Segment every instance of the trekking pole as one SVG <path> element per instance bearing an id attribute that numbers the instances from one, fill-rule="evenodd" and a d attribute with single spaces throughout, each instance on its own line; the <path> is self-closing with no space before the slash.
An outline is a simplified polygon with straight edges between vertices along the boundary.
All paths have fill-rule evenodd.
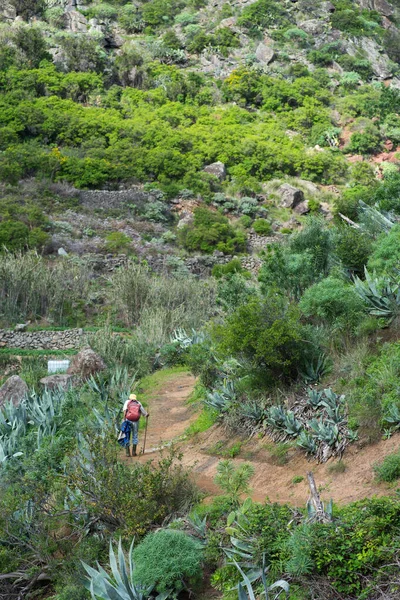
<path id="1" fill-rule="evenodd" d="M 150 417 L 146 417 L 146 423 L 145 430 L 144 441 L 142 451 L 143 456 L 145 452 L 146 440 L 147 435 L 148 419 Z"/>

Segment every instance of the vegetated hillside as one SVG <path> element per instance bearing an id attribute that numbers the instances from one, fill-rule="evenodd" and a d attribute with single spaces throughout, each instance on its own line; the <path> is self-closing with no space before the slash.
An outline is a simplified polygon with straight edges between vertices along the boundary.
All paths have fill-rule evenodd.
<path id="1" fill-rule="evenodd" d="M 346 458 L 384 438 L 396 445 L 400 421 L 400 287 L 400 66 L 400 5 L 382 0 L 207 2 L 202 0 L 90 3 L 43 0 L 6 0 L 0 8 L 0 326 L 10 328 L 25 322 L 28 330 L 85 327 L 89 343 L 107 366 L 88 377 L 87 367 L 76 367 L 68 389 L 46 389 L 40 380 L 47 374 L 47 359 L 62 356 L 62 351 L 1 348 L 0 422 L 0 599 L 50 597 L 54 600 L 188 598 L 252 599 L 278 579 L 274 594 L 288 592 L 290 600 L 396 600 L 400 594 L 400 505 L 396 488 L 400 475 L 400 454 L 387 454 L 373 470 L 383 496 L 314 511 L 303 501 L 296 511 L 287 505 L 244 501 L 254 471 L 246 440 L 253 439 L 283 469 L 291 461 L 327 464 L 333 475 L 346 470 Z M 220 458 L 214 481 L 222 493 L 205 504 L 177 449 L 153 463 L 123 457 L 115 439 L 123 402 L 134 388 L 143 402 L 168 389 L 170 371 L 189 371 L 198 378 L 192 401 L 197 413 L 185 435 L 195 439 L 214 425 L 224 429 L 224 437 L 203 451 Z M 292 485 L 299 484 L 306 473 L 296 474 Z"/>

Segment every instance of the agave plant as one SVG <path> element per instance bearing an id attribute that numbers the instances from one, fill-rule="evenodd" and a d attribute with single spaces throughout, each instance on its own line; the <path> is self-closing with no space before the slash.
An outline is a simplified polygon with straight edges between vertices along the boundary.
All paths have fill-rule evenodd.
<path id="1" fill-rule="evenodd" d="M 209 406 L 215 409 L 219 412 L 225 412 L 236 398 L 236 394 L 235 385 L 233 381 L 224 379 L 222 383 L 219 384 L 218 388 L 211 392 L 207 392 L 205 400 L 205 403 Z"/>
<path id="2" fill-rule="evenodd" d="M 320 353 L 316 358 L 312 359 L 304 364 L 303 368 L 300 374 L 306 383 L 315 383 L 319 381 L 325 375 L 330 371 L 331 365 L 328 358 L 324 353 Z"/>
<path id="3" fill-rule="evenodd" d="M 185 330 L 181 328 L 174 331 L 171 337 L 171 343 L 178 343 L 181 349 L 186 349 L 192 345 L 197 344 L 204 342 L 206 335 L 202 332 L 196 332 L 193 328 L 190 336 Z"/>
<path id="4" fill-rule="evenodd" d="M 310 387 L 307 393 L 307 404 L 311 406 L 311 407 L 315 409 L 319 407 L 321 403 L 323 392 L 321 391 L 316 390 Z"/>
<path id="5" fill-rule="evenodd" d="M 88 575 L 85 586 L 90 592 L 93 600 L 145 600 L 149 598 L 154 586 L 146 588 L 134 582 L 134 572 L 135 568 L 132 556 L 133 552 L 134 542 L 131 545 L 128 554 L 128 565 L 122 549 L 121 538 L 118 545 L 118 563 L 113 549 L 111 540 L 110 539 L 109 556 L 111 574 L 107 573 L 97 562 L 97 570 L 82 562 L 82 564 Z M 163 596 L 159 596 L 160 600 Z"/>
<path id="6" fill-rule="evenodd" d="M 303 427 L 301 423 L 294 415 L 293 411 L 287 411 L 285 417 L 284 430 L 289 436 L 293 437 L 297 437 L 300 433 Z"/>
<path id="7" fill-rule="evenodd" d="M 297 440 L 297 446 L 305 450 L 307 454 L 311 455 L 315 454 L 317 450 L 317 446 L 314 438 L 307 432 L 303 430 L 300 434 Z"/>
<path id="8" fill-rule="evenodd" d="M 286 413 L 282 406 L 273 406 L 268 409 L 267 414 L 267 421 L 270 426 L 280 429 L 284 429 L 286 421 Z"/>
<path id="9" fill-rule="evenodd" d="M 266 576 L 267 569 L 266 565 L 265 554 L 263 556 L 263 564 L 261 570 L 261 577 L 263 588 L 262 595 L 268 600 L 273 597 L 274 600 L 277 600 L 281 595 L 283 591 L 287 599 L 289 596 L 289 583 L 284 580 L 279 580 L 270 585 L 267 583 Z M 233 562 L 243 578 L 243 582 L 238 584 L 238 600 L 257 600 L 259 595 L 255 594 L 252 583 L 248 577 L 237 563 Z"/>
<path id="10" fill-rule="evenodd" d="M 388 408 L 388 413 L 384 416 L 384 420 L 388 423 L 390 423 L 396 429 L 400 428 L 400 410 L 397 404 L 391 404 Z"/>
<path id="11" fill-rule="evenodd" d="M 241 411 L 243 416 L 253 421 L 258 424 L 262 422 L 265 416 L 265 410 L 264 406 L 260 403 L 254 400 L 244 403 L 241 407 Z"/>
<path id="12" fill-rule="evenodd" d="M 326 424 L 321 421 L 322 420 L 318 421 L 314 418 L 310 423 L 310 427 L 314 433 L 316 438 L 321 442 L 328 444 L 330 446 L 334 446 L 338 439 L 339 435 L 339 430 L 336 424 L 326 423 Z"/>
<path id="13" fill-rule="evenodd" d="M 363 281 L 357 277 L 354 278 L 355 291 L 367 306 L 370 314 L 374 316 L 386 318 L 391 320 L 399 313 L 400 307 L 400 286 L 399 282 L 394 282 L 390 277 L 376 277 L 376 275 L 371 276 L 365 267 L 365 280 Z"/>

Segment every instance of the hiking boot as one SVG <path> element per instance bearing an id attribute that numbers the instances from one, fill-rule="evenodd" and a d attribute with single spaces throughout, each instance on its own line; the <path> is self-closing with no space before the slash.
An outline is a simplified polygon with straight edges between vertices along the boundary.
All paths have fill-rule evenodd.
<path id="1" fill-rule="evenodd" d="M 133 458 L 135 456 L 137 456 L 137 451 L 136 453 L 137 447 L 137 446 L 135 443 L 132 447 L 132 454 Z"/>
<path id="2" fill-rule="evenodd" d="M 126 446 L 126 456 L 129 457 L 131 456 L 130 451 L 130 447 L 128 446 Z"/>

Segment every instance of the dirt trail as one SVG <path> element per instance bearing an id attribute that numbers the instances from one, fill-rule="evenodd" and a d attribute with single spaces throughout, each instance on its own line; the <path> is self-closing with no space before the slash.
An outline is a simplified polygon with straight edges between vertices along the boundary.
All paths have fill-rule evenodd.
<path id="1" fill-rule="evenodd" d="M 385 484 L 379 484 L 374 480 L 373 465 L 383 459 L 385 455 L 400 449 L 400 434 L 396 434 L 390 439 L 362 448 L 355 445 L 349 449 L 343 458 L 346 468 L 345 472 L 335 474 L 330 471 L 333 461 L 319 465 L 314 462 L 309 462 L 300 450 L 290 450 L 287 463 L 283 465 L 273 464 L 273 459 L 267 448 L 268 440 L 264 438 L 250 440 L 242 444 L 239 456 L 233 459 L 235 463 L 249 462 L 255 467 L 255 474 L 252 480 L 252 496 L 254 500 L 262 501 L 266 499 L 303 507 L 308 497 L 308 490 L 306 482 L 306 471 L 312 470 L 324 500 L 332 499 L 337 502 L 346 503 L 367 497 L 393 494 L 395 489 Z M 185 402 L 192 393 L 196 378 L 187 373 L 177 373 L 170 376 L 164 383 L 161 389 L 148 398 L 150 415 L 145 455 L 137 459 L 125 459 L 145 461 L 151 458 L 157 459 L 160 447 L 179 438 L 196 418 L 196 410 Z M 213 481 L 220 456 L 210 455 L 210 450 L 218 444 L 227 449 L 240 440 L 228 437 L 221 426 L 216 425 L 207 431 L 179 444 L 183 454 L 183 464 L 192 467 L 197 484 L 210 496 L 222 493 Z M 292 480 L 301 476 L 305 479 L 296 484 Z M 144 435 L 142 430 L 139 443 L 141 449 Z"/>

